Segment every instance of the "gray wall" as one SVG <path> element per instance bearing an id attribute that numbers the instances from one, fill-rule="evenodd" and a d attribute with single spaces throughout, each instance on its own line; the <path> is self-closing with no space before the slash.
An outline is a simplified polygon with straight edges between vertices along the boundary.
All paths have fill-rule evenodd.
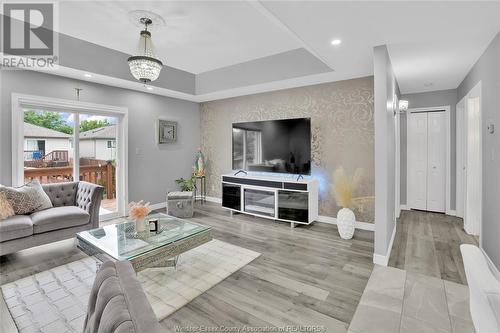
<path id="1" fill-rule="evenodd" d="M 482 83 L 482 160 L 482 220 L 482 243 L 483 247 L 496 266 L 500 268 L 500 244 L 499 240 L 500 232 L 500 216 L 499 212 L 500 202 L 500 114 L 500 33 L 498 33 L 486 50 L 467 75 L 458 88 L 458 100 L 461 100 L 480 80 Z M 495 124 L 495 134 L 490 134 L 487 130 L 488 124 Z"/>
<path id="2" fill-rule="evenodd" d="M 11 146 L 11 92 L 67 99 L 75 99 L 74 87 L 84 88 L 81 94 L 81 101 L 127 107 L 129 111 L 129 201 L 143 199 L 152 203 L 165 202 L 165 194 L 167 190 L 176 188 L 174 180 L 180 177 L 186 177 L 190 174 L 195 154 L 200 143 L 199 134 L 200 125 L 199 104 L 191 102 L 81 81 L 40 73 L 24 71 L 5 71 L 0 71 L 1 102 L 0 143 L 1 166 L 0 171 L 0 183 L 10 185 L 11 181 L 11 165 L 12 161 Z M 178 140 L 175 144 L 157 145 L 155 139 L 155 121 L 160 117 L 179 122 L 179 135 Z M 138 148 L 139 154 L 135 153 Z"/>
<path id="3" fill-rule="evenodd" d="M 302 48 L 293 50 L 273 55 L 218 69 L 202 73 L 196 75 L 196 94 L 203 94 L 223 90 L 292 78 L 333 71 L 317 58 L 306 50 Z"/>
<path id="4" fill-rule="evenodd" d="M 396 143 L 395 135 L 396 131 L 396 118 L 394 115 L 394 109 L 397 103 L 399 96 L 399 90 L 386 45 L 374 47 L 374 110 L 375 138 L 375 217 L 375 254 L 381 256 L 387 256 L 391 239 L 395 226 L 395 209 L 396 187 L 395 177 Z"/>
<path id="5" fill-rule="evenodd" d="M 409 108 L 416 108 L 442 106 L 450 105 L 450 118 L 451 124 L 450 128 L 451 142 L 450 162 L 451 174 L 451 209 L 455 211 L 456 203 L 456 116 L 457 92 L 456 88 L 450 90 L 446 90 L 430 92 L 402 95 L 401 99 L 409 101 Z M 401 205 L 407 204 L 407 132 L 406 123 L 407 119 L 406 115 L 402 114 L 400 128 L 400 143 L 401 151 L 400 160 L 401 166 L 400 181 Z"/>

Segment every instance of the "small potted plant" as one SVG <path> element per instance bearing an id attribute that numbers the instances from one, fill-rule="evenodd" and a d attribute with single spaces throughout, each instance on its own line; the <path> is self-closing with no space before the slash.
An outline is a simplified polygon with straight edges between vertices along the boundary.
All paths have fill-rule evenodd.
<path id="1" fill-rule="evenodd" d="M 357 169 L 351 178 L 346 173 L 343 167 L 338 167 L 333 174 L 334 183 L 333 188 L 333 192 L 337 205 L 342 208 L 337 212 L 337 225 L 339 234 L 342 239 L 351 239 L 353 236 L 355 228 L 355 216 L 352 210 L 354 203 L 353 194 L 358 185 L 362 175 L 362 169 Z"/>
<path id="2" fill-rule="evenodd" d="M 138 202 L 130 202 L 128 206 L 129 210 L 129 218 L 133 220 L 135 220 L 136 232 L 144 232 L 146 229 L 145 221 L 144 221 L 146 216 L 151 212 L 150 204 L 149 202 L 145 203 L 142 200 Z"/>
<path id="3" fill-rule="evenodd" d="M 193 174 L 190 179 L 179 178 L 181 179 L 176 179 L 175 181 L 179 186 L 181 191 L 185 192 L 186 191 L 194 191 L 196 187 L 196 176 Z"/>

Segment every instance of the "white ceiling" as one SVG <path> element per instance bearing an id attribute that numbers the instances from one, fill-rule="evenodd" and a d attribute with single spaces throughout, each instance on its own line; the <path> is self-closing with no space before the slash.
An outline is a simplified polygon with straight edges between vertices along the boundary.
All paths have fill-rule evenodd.
<path id="1" fill-rule="evenodd" d="M 162 16 L 167 24 L 152 31 L 159 55 L 165 64 L 194 73 L 199 73 L 302 47 L 307 49 L 335 70 L 335 78 L 341 79 L 364 76 L 373 74 L 373 46 L 387 44 L 393 65 L 402 93 L 407 93 L 456 88 L 500 28 L 500 2 L 455 1 L 363 1 L 264 1 L 258 2 L 236 1 L 155 1 L 97 1 L 66 1 L 60 3 L 60 31 L 75 37 L 128 53 L 135 52 L 139 28 L 130 23 L 127 13 L 132 10 L 142 9 L 152 11 Z M 331 46 L 330 41 L 335 38 L 343 39 L 341 46 Z"/>
<path id="2" fill-rule="evenodd" d="M 136 51 L 140 28 L 130 21 L 128 13 L 134 10 L 147 10 L 159 15 L 165 20 L 166 24 L 152 29 L 152 36 L 159 57 L 166 65 L 187 71 L 195 74 L 287 51 L 302 47 L 298 43 L 268 20 L 246 1 L 62 1 L 59 6 L 60 18 L 59 29 L 62 33 L 130 54 Z"/>
<path id="3" fill-rule="evenodd" d="M 373 46 L 387 44 L 392 63 L 402 93 L 416 92 L 456 88 L 473 64 L 484 51 L 489 42 L 500 29 L 500 2 L 402 1 L 351 1 L 347 2 L 333 1 L 312 1 L 308 2 L 266 1 L 263 5 L 291 29 L 338 72 L 355 76 L 373 74 Z M 335 38 L 340 38 L 343 42 L 340 46 L 334 47 L 328 43 Z M 430 88 L 423 85 L 430 82 L 434 83 Z"/>

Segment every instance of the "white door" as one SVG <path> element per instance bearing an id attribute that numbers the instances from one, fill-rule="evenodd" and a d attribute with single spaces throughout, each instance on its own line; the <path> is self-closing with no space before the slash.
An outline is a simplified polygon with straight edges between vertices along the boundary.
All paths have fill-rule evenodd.
<path id="1" fill-rule="evenodd" d="M 445 212 L 446 208 L 446 132 L 445 111 L 441 112 L 431 112 L 427 114 L 428 118 L 428 150 L 427 154 L 428 158 L 427 191 L 427 210 L 438 212 Z"/>
<path id="2" fill-rule="evenodd" d="M 413 209 L 426 210 L 438 212 L 445 212 L 446 208 L 446 115 L 444 111 L 435 111 L 431 112 L 426 112 L 408 113 L 408 188 L 409 208 Z"/>
<path id="3" fill-rule="evenodd" d="M 465 204 L 466 182 L 466 146 L 467 142 L 466 137 L 466 119 L 465 114 L 466 110 L 465 105 L 465 97 L 456 105 L 456 213 L 458 217 L 465 218 Z"/>
<path id="4" fill-rule="evenodd" d="M 400 208 L 401 204 L 400 197 L 400 157 L 400 121 L 401 121 L 399 112 L 394 118 L 395 124 L 395 175 L 396 179 L 395 186 L 395 200 L 396 214 L 396 218 L 400 218 Z M 398 100 L 397 96 L 394 96 L 394 100 L 396 101 L 395 105 L 398 105 Z"/>
<path id="5" fill-rule="evenodd" d="M 467 155 L 466 160 L 466 171 L 467 169 L 466 180 L 465 211 L 464 228 L 468 234 L 480 235 L 480 229 L 482 217 L 482 175 L 481 128 L 481 86 L 479 82 L 478 86 L 474 87 L 467 96 L 466 101 L 466 108 L 467 140 L 466 151 Z"/>
<path id="6" fill-rule="evenodd" d="M 428 138 L 427 131 L 427 113 L 409 113 L 408 134 L 408 155 L 409 175 L 408 179 L 410 208 L 425 210 L 427 209 L 427 170 L 428 166 L 427 157 L 427 142 Z"/>

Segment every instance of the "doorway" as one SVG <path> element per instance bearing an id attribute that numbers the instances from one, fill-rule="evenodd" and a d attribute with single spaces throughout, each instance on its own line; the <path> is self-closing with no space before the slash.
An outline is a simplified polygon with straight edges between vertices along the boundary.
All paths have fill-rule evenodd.
<path id="1" fill-rule="evenodd" d="M 457 215 L 464 219 L 464 229 L 468 234 L 480 236 L 481 231 L 482 211 L 482 152 L 481 123 L 481 81 L 457 104 L 457 211 Z"/>
<path id="2" fill-rule="evenodd" d="M 450 211 L 449 186 L 450 145 L 449 134 L 449 106 L 444 107 L 409 109 L 407 115 L 407 131 L 408 135 L 407 148 L 407 188 L 408 208 L 427 211 L 446 213 Z"/>

